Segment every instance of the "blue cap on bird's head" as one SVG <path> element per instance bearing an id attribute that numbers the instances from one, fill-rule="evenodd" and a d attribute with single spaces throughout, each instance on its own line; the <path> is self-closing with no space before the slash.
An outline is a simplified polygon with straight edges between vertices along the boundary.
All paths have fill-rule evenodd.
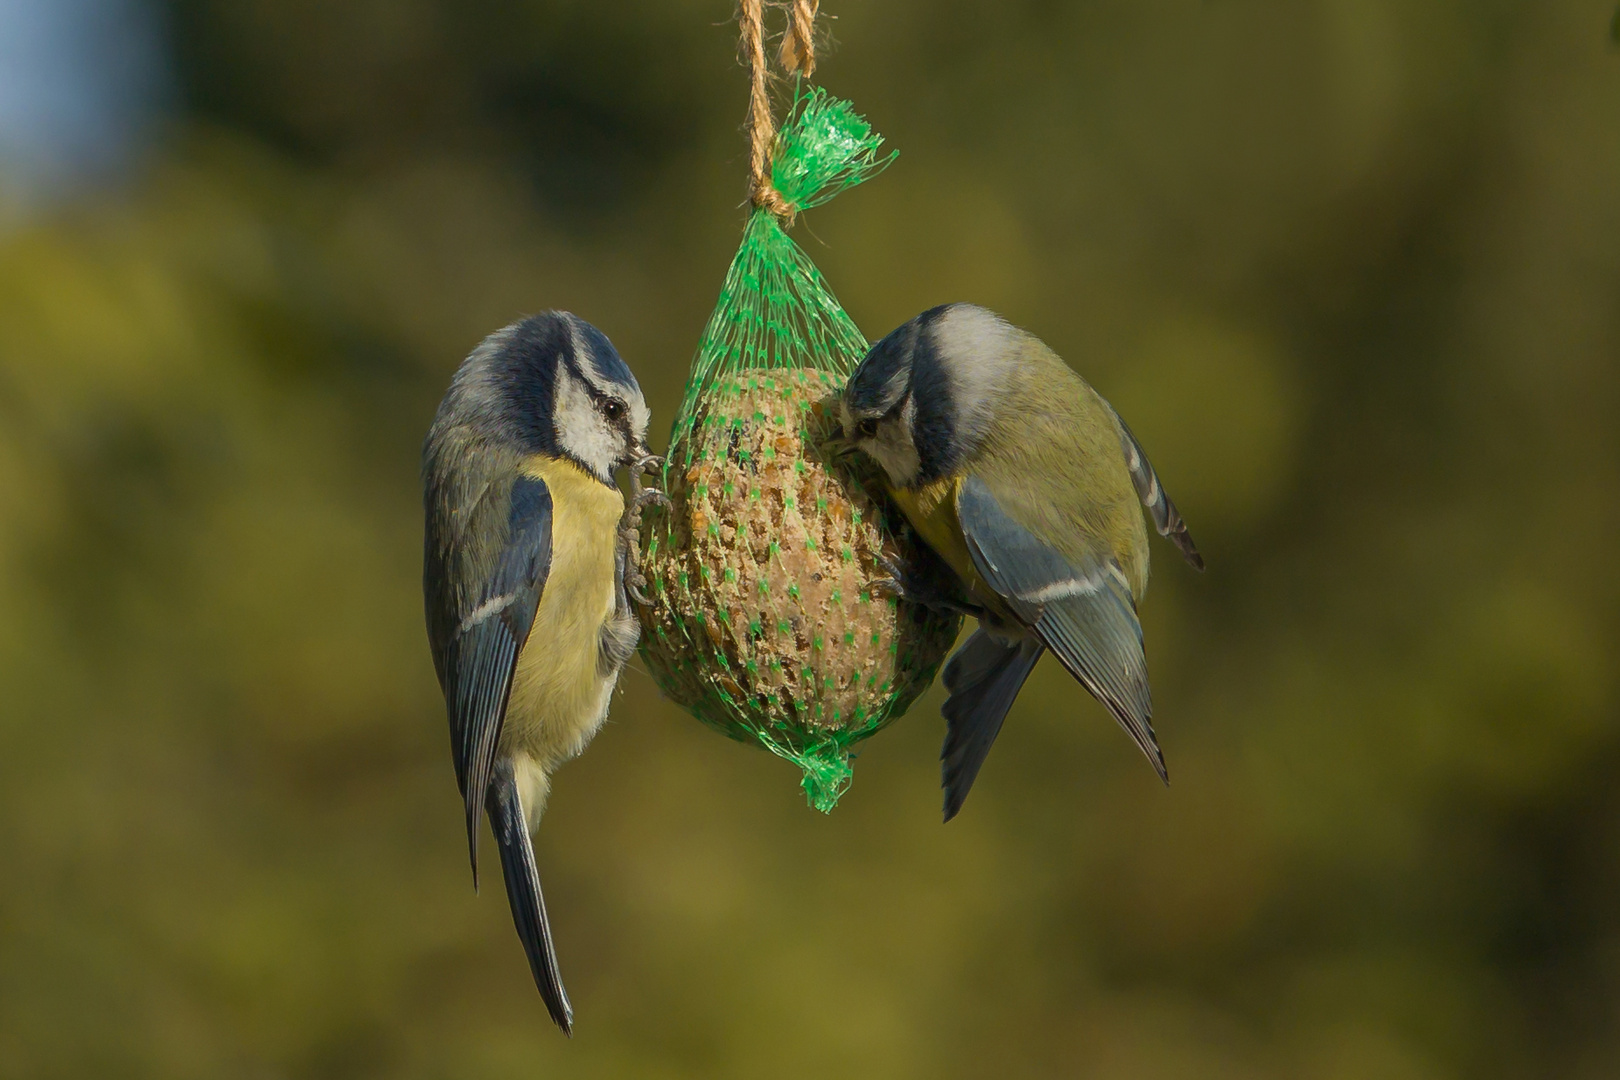
<path id="1" fill-rule="evenodd" d="M 576 365 L 580 363 L 581 353 L 591 372 L 603 387 L 614 387 L 633 392 L 639 399 L 641 391 L 637 381 L 630 369 L 606 336 L 597 327 L 569 315 L 576 335 L 574 354 Z"/>
<path id="2" fill-rule="evenodd" d="M 895 410 L 911 387 L 913 360 L 924 319 L 920 316 L 893 330 L 871 347 L 847 383 L 842 394 L 843 406 L 856 421 L 882 418 Z"/>

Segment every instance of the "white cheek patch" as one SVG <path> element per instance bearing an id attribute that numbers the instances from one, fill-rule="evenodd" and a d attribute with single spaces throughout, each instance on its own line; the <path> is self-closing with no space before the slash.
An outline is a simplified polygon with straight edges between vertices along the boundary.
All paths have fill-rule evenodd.
<path id="1" fill-rule="evenodd" d="M 899 487 L 905 487 L 915 480 L 920 468 L 920 460 L 911 435 L 910 415 L 914 410 L 909 400 L 900 418 L 881 422 L 874 437 L 863 442 L 862 448 L 881 465 L 892 483 Z"/>
<path id="2" fill-rule="evenodd" d="M 602 477 L 610 477 L 620 451 L 620 438 L 599 413 L 586 389 L 564 368 L 559 367 L 553 409 L 553 420 L 560 448 Z"/>

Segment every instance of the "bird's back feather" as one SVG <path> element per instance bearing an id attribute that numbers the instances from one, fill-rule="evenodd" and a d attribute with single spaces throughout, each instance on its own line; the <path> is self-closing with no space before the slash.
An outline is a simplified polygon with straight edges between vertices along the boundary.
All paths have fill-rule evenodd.
<path id="1" fill-rule="evenodd" d="M 964 471 L 982 480 L 993 491 L 1003 512 L 1074 564 L 1089 560 L 1113 558 L 1123 570 L 1138 602 L 1147 587 L 1149 560 L 1146 529 L 1140 504 L 1125 459 L 1113 410 L 1084 380 L 1035 337 L 1025 334 L 1020 363 L 1011 367 L 997 408 L 1000 421 L 988 433 Z"/>

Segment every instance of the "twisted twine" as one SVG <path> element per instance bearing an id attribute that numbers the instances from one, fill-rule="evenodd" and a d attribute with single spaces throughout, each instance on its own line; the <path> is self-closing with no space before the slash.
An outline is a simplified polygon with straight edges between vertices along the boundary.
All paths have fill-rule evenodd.
<path id="1" fill-rule="evenodd" d="M 764 0 L 739 0 L 740 46 L 750 71 L 750 106 L 747 126 L 750 146 L 750 199 L 755 206 L 761 207 L 790 223 L 798 210 L 773 187 L 770 171 L 776 131 L 769 93 L 769 72 L 764 45 Z M 815 67 L 813 33 L 820 0 L 788 0 L 789 24 L 778 53 L 778 61 L 789 74 L 810 75 Z"/>
<path id="2" fill-rule="evenodd" d="M 788 7 L 790 18 L 789 28 L 784 34 L 778 56 L 779 64 L 789 73 L 797 73 L 807 78 L 813 74 L 816 64 L 813 37 L 814 23 L 819 7 L 819 0 L 790 0 Z"/>

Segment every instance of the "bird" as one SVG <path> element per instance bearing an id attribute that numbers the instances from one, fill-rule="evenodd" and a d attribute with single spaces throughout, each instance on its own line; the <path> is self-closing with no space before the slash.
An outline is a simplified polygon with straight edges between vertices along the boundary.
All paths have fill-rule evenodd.
<path id="1" fill-rule="evenodd" d="M 1169 776 L 1151 724 L 1151 702 L 1137 607 L 1148 585 L 1149 553 L 1142 508 L 1194 569 L 1203 570 L 1203 558 L 1135 436 L 1109 404 L 1040 339 L 979 305 L 959 303 L 931 307 L 872 345 L 838 396 L 839 454 L 861 451 L 880 465 L 888 495 L 922 542 L 916 556 L 881 582 L 908 599 L 978 617 L 977 629 L 944 667 L 946 736 L 941 753 L 945 821 L 958 814 L 1026 678 L 1047 650 L 1111 713 L 1167 784 Z"/>
<path id="2" fill-rule="evenodd" d="M 640 638 L 630 594 L 640 581 L 635 558 L 639 510 L 662 494 L 639 486 L 640 474 L 660 462 L 645 444 L 649 410 L 632 372 L 603 333 L 571 313 L 549 310 L 514 323 L 486 337 L 457 368 L 424 441 L 422 465 L 425 524 L 423 585 L 429 645 L 448 714 L 455 777 L 463 799 L 475 890 L 479 873 L 478 828 L 486 813 L 496 840 L 511 911 L 537 987 L 552 1020 L 571 1036 L 573 1015 L 559 970 L 530 835 L 545 806 L 553 770 L 582 751 L 604 722 L 617 679 Z M 631 501 L 627 504 L 614 479 L 619 468 L 630 470 Z"/>

